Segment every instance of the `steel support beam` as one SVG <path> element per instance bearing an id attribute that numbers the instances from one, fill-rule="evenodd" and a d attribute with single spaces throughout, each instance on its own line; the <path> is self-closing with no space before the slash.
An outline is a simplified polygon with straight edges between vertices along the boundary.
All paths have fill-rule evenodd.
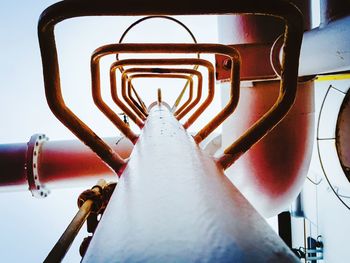
<path id="1" fill-rule="evenodd" d="M 157 105 L 151 109 L 140 137 L 101 220 L 83 260 L 85 262 L 298 262 L 298 260 L 277 235 L 227 178 L 215 162 L 198 147 L 193 139 L 165 106 Z"/>

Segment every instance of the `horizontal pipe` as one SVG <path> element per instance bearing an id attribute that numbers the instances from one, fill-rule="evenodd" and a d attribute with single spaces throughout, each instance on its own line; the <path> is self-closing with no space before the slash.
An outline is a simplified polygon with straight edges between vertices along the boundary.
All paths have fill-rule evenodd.
<path id="1" fill-rule="evenodd" d="M 304 32 L 301 49 L 299 65 L 299 76 L 305 76 L 321 74 L 328 74 L 347 71 L 350 71 L 350 16 L 349 16 L 333 21 L 321 28 L 316 28 L 310 31 Z"/>
<path id="2" fill-rule="evenodd" d="M 16 143 L 14 144 L 0 144 L 0 190 L 7 190 L 19 188 L 28 189 L 28 183 L 25 174 L 25 168 L 27 148 L 27 143 Z"/>
<path id="3" fill-rule="evenodd" d="M 193 139 L 165 106 L 156 104 L 150 110 L 145 125 L 125 170 L 109 202 L 82 262 L 243 262 L 299 262 L 291 251 L 228 179 L 214 161 L 199 148 Z"/>
<path id="4" fill-rule="evenodd" d="M 47 141 L 43 142 L 38 153 L 37 171 L 40 182 L 50 188 L 64 187 L 71 186 L 84 180 L 95 180 L 99 178 L 108 178 L 111 180 L 117 179 L 115 173 L 93 152 L 85 145 L 77 140 L 66 140 L 64 141 Z M 28 147 L 27 143 L 18 143 L 14 144 L 4 144 L 0 145 L 0 192 L 5 191 L 28 190 L 28 182 L 27 178 L 29 170 L 33 168 L 27 165 L 27 159 L 32 153 L 28 151 Z M 124 158 L 128 158 L 133 148 L 133 144 L 129 140 L 124 137 L 118 138 L 105 138 L 106 142 L 119 154 Z"/>
<path id="5" fill-rule="evenodd" d="M 320 27 L 304 32 L 303 37 L 299 62 L 298 77 L 312 76 L 320 74 L 331 74 L 350 71 L 350 15 L 338 19 L 330 21 Z M 272 79 L 276 79 L 268 60 L 270 55 L 271 43 L 275 39 L 269 39 L 269 44 L 236 44 L 246 41 L 247 43 L 250 39 L 244 39 L 246 35 L 239 36 L 244 40 L 238 38 L 233 23 L 235 20 L 230 15 L 219 19 L 220 26 L 220 41 L 225 44 L 235 44 L 234 47 L 238 49 L 242 56 L 243 64 L 241 76 L 241 80 Z M 218 67 L 216 69 L 220 79 L 229 79 L 229 69 L 223 67 L 223 56 L 217 56 Z M 266 39 L 254 38 L 254 41 L 260 42 Z M 255 33 L 257 25 L 253 23 L 253 30 Z M 266 28 L 271 30 L 267 23 Z M 227 25 L 224 23 L 232 23 Z"/>

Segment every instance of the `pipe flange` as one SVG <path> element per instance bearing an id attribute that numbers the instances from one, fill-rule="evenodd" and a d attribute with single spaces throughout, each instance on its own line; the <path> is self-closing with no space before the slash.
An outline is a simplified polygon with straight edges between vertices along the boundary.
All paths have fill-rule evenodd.
<path id="1" fill-rule="evenodd" d="M 46 197 L 50 192 L 45 186 L 45 185 L 41 183 L 39 178 L 38 163 L 38 158 L 41 151 L 41 147 L 43 143 L 50 139 L 44 135 L 46 134 L 35 134 L 31 136 L 30 140 L 27 145 L 26 168 L 25 166 L 27 180 L 28 180 L 29 189 L 34 197 L 42 198 Z"/>

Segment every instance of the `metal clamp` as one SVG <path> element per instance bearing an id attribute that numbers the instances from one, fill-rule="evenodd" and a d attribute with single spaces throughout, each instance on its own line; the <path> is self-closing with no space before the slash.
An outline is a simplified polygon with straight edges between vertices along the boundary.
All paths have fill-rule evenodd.
<path id="1" fill-rule="evenodd" d="M 33 134 L 27 144 L 26 165 L 25 169 L 29 187 L 29 189 L 34 197 L 41 198 L 47 197 L 50 192 L 45 185 L 40 182 L 39 176 L 38 163 L 38 159 L 41 149 L 43 143 L 50 139 L 44 135 L 46 134 Z"/>

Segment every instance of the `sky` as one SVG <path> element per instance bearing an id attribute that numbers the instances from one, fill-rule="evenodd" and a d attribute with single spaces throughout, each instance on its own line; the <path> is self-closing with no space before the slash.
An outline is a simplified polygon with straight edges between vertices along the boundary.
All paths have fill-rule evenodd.
<path id="1" fill-rule="evenodd" d="M 37 23 L 40 13 L 47 7 L 56 1 L 43 0 L 39 1 L 0 1 L 0 46 L 2 62 L 0 66 L 0 122 L 0 143 L 27 142 L 32 134 L 45 133 L 52 140 L 70 139 L 75 137 L 53 115 L 47 105 L 44 92 L 40 52 L 37 37 Z M 76 203 L 77 195 L 91 185 L 83 185 L 79 188 L 54 189 L 47 199 L 37 199 L 32 197 L 29 191 L 23 192 L 0 193 L 0 207 L 2 214 L 0 221 L 0 253 L 2 262 L 39 262 L 44 259 L 74 215 L 77 210 Z M 86 18 L 72 19 L 58 25 L 56 31 L 61 70 L 62 90 L 67 104 L 87 123 L 92 126 L 100 136 L 115 136 L 119 134 L 112 125 L 93 105 L 90 93 L 89 63 L 90 55 L 94 49 L 104 44 L 117 42 L 122 33 L 137 18 L 133 17 L 109 18 Z M 138 42 L 163 41 L 173 42 L 180 39 L 184 42 L 192 42 L 187 33 L 177 25 L 168 21 L 147 21 L 131 31 L 126 40 Z M 179 17 L 193 32 L 199 42 L 217 42 L 217 25 L 215 17 Z M 82 230 L 63 262 L 79 262 L 78 247 L 86 233 Z M 217 96 L 215 102 L 206 115 L 192 128 L 196 130 L 207 121 L 207 116 L 212 116 L 221 103 Z M 164 90 L 169 83 L 159 82 L 156 86 L 139 92 L 150 100 L 155 99 L 155 89 L 160 85 Z M 107 67 L 114 59 L 109 58 L 102 61 L 102 67 Z M 178 84 L 173 91 L 166 92 L 173 98 L 179 90 Z M 104 74 L 102 85 L 106 88 L 108 76 Z M 112 103 L 108 99 L 106 90 L 104 90 L 104 97 L 108 103 Z"/>
<path id="2" fill-rule="evenodd" d="M 37 22 L 41 12 L 55 1 L 42 0 L 42 1 L 0 1 L 0 46 L 2 61 L 0 65 L 0 122 L 0 144 L 27 142 L 34 133 L 45 133 L 51 140 L 74 139 L 70 131 L 59 122 L 50 111 L 45 98 L 40 53 L 37 36 Z M 34 199 L 29 192 L 0 192 L 0 207 L 2 214 L 0 221 L 0 253 L 2 262 L 41 262 L 46 256 L 77 211 L 76 200 L 80 192 L 92 186 L 88 184 L 77 188 L 54 189 L 46 199 Z M 135 17 L 105 18 L 100 17 L 72 19 L 59 24 L 55 30 L 60 63 L 63 95 L 67 105 L 83 120 L 94 128 L 100 137 L 118 136 L 120 132 L 94 107 L 90 93 L 90 56 L 93 50 L 104 44 L 116 43 L 125 29 L 137 19 Z M 154 19 L 134 28 L 124 40 L 128 42 L 174 42 L 179 41 L 191 43 L 191 39 L 186 31 L 172 22 Z M 217 42 L 216 26 L 216 18 L 212 16 L 193 19 L 192 17 L 179 17 L 193 32 L 199 42 Z M 138 90 L 150 101 L 156 98 L 156 88 L 162 87 L 164 96 L 175 98 L 182 86 L 176 85 L 173 91 L 168 82 L 161 81 L 146 90 Z M 87 235 L 84 227 L 63 262 L 80 262 L 78 248 L 83 238 Z M 220 104 L 218 91 L 215 102 L 206 116 L 212 116 Z M 196 130 L 208 120 L 204 115 L 192 129 Z M 106 68 L 114 59 L 110 57 L 102 61 L 102 68 Z M 105 73 L 102 77 L 103 88 L 107 86 L 108 77 Z M 105 88 L 103 95 L 107 102 L 111 103 Z"/>

